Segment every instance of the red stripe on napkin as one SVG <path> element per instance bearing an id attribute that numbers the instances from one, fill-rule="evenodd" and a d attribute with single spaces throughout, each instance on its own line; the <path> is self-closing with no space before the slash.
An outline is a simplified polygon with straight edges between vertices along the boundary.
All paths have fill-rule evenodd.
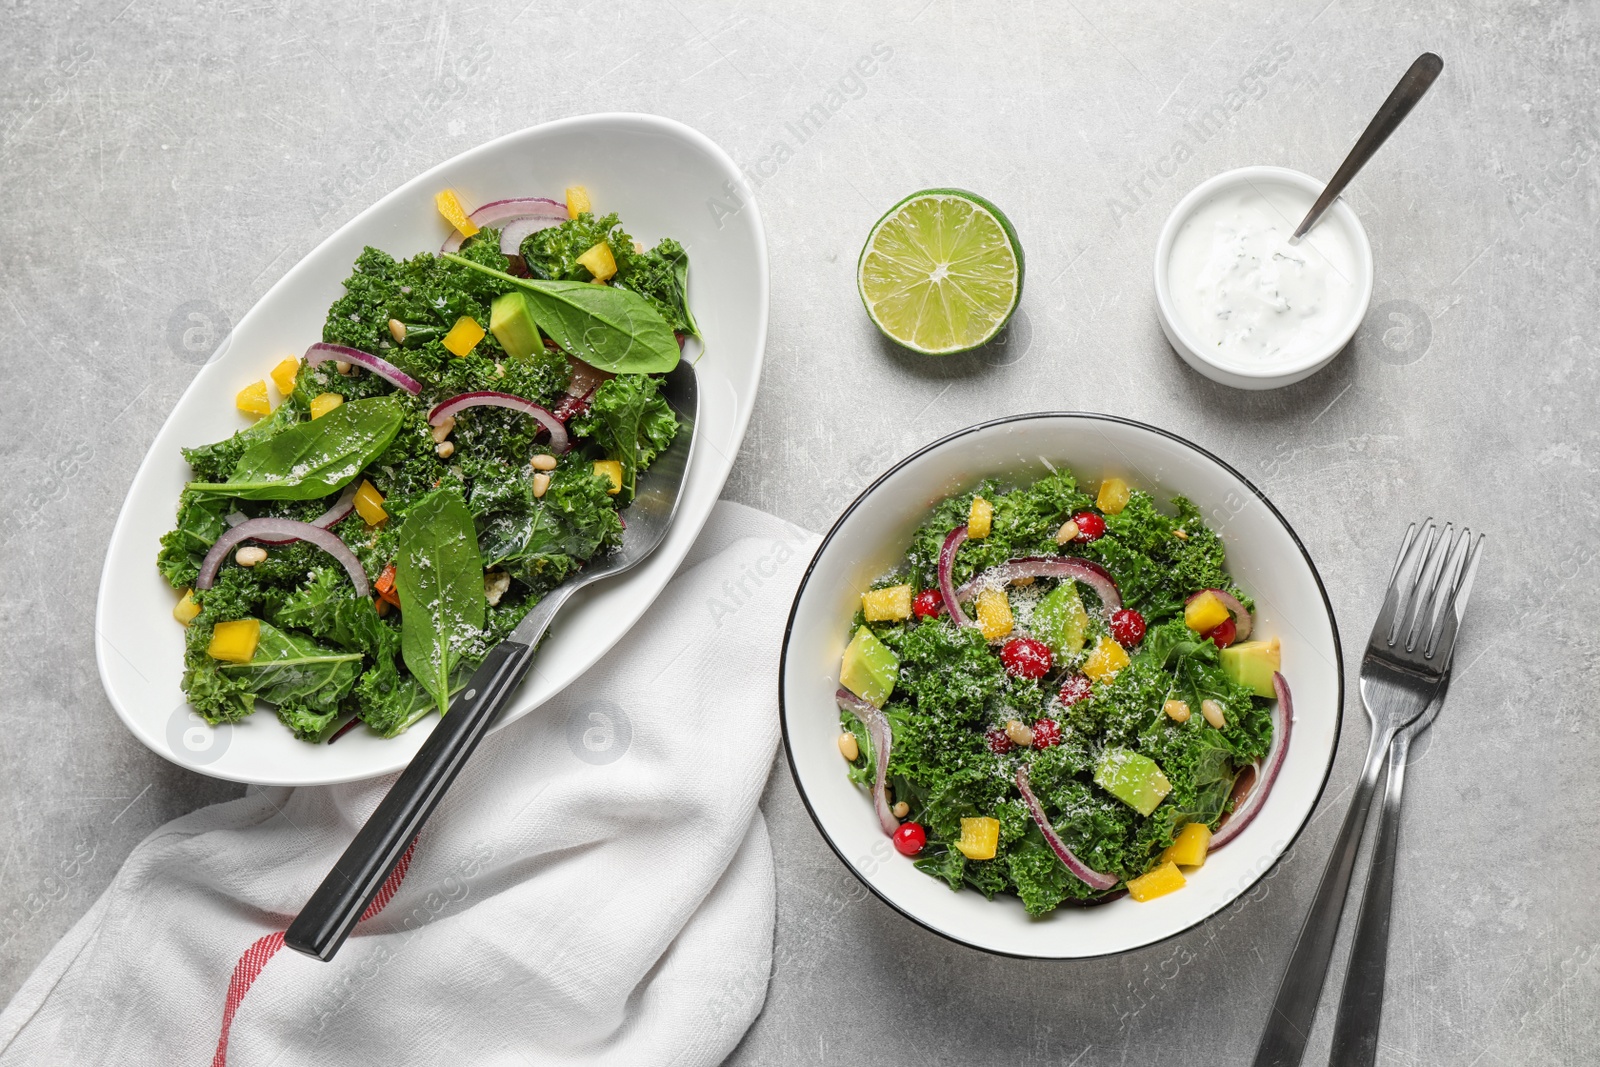
<path id="1" fill-rule="evenodd" d="M 211 1067 L 226 1067 L 229 1038 L 234 1017 L 244 997 L 266 965 L 284 945 L 284 932 L 274 932 L 258 939 L 241 956 L 235 966 L 229 984 L 218 1043 Z M 414 839 L 359 920 L 364 921 L 377 915 L 392 899 L 398 890 L 409 867 L 416 843 Z"/>

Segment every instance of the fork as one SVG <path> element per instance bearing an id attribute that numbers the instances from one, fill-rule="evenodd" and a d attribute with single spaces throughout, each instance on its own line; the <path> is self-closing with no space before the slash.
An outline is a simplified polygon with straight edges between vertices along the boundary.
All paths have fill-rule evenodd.
<path id="1" fill-rule="evenodd" d="M 1431 725 L 1442 706 L 1449 683 L 1448 677 L 1423 716 L 1396 736 L 1389 752 L 1385 791 L 1378 818 L 1378 833 L 1338 1008 L 1329 1063 L 1335 1067 L 1370 1067 L 1375 1061 L 1382 1014 L 1400 812 L 1410 747 Z M 1456 598 L 1458 607 L 1465 602 L 1471 588 L 1478 559 L 1475 547 Z"/>
<path id="2" fill-rule="evenodd" d="M 639 479 L 637 491 L 629 508 L 620 546 L 613 553 L 592 559 L 582 570 L 544 595 L 502 642 L 491 649 L 454 702 L 285 933 L 286 946 L 326 962 L 334 957 L 480 741 L 486 735 L 532 665 L 536 650 L 560 608 L 581 588 L 628 571 L 648 558 L 667 536 L 686 482 L 699 412 L 698 384 L 692 364 L 683 360 L 663 378 L 662 395 L 680 418 L 676 437 Z"/>
<path id="3" fill-rule="evenodd" d="M 1455 535 L 1451 524 L 1440 527 L 1430 519 L 1408 527 L 1362 662 L 1358 687 L 1372 728 L 1368 752 L 1351 804 L 1285 972 L 1253 1063 L 1257 1067 L 1297 1067 L 1310 1035 L 1375 788 L 1397 734 L 1416 722 L 1445 690 L 1456 636 L 1483 538 L 1474 543 L 1468 530 Z"/>

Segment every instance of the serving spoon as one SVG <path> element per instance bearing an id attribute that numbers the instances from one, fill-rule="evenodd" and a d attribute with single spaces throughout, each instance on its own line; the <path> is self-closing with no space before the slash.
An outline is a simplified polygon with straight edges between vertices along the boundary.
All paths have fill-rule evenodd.
<path id="1" fill-rule="evenodd" d="M 676 437 L 639 479 L 636 496 L 629 507 L 621 544 L 613 553 L 591 560 L 577 575 L 547 593 L 502 642 L 490 651 L 444 716 L 285 933 L 286 946 L 324 961 L 333 958 L 530 668 L 538 645 L 560 608 L 581 588 L 628 571 L 646 559 L 664 540 L 678 505 L 688 469 L 698 411 L 697 381 L 691 363 L 682 359 L 663 379 L 662 394 L 681 422 Z"/>
<path id="2" fill-rule="evenodd" d="M 1310 230 L 1321 216 L 1427 92 L 1442 71 L 1443 59 L 1433 52 L 1425 52 L 1414 61 L 1384 102 L 1330 181 L 1292 235 L 1292 240 L 1297 240 Z"/>

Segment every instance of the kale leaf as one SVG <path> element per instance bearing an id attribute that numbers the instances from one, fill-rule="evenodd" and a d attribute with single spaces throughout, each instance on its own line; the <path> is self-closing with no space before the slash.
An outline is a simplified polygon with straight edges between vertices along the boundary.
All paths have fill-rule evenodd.
<path id="1" fill-rule="evenodd" d="M 589 412 L 574 421 L 573 428 L 578 436 L 590 438 L 604 448 L 608 457 L 620 461 L 624 473 L 619 503 L 624 506 L 634 498 L 638 474 L 649 467 L 659 453 L 671 444 L 679 428 L 676 416 L 659 392 L 659 380 L 645 375 L 620 375 L 600 385 L 593 396 Z"/>

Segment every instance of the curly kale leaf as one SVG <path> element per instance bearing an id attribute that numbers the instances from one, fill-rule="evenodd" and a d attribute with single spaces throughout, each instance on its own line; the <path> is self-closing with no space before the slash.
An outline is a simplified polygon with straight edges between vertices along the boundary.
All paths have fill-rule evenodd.
<path id="1" fill-rule="evenodd" d="M 618 375 L 601 384 L 594 394 L 588 414 L 574 420 L 573 429 L 579 436 L 592 439 L 623 466 L 623 483 L 618 502 L 624 506 L 634 498 L 638 474 L 649 467 L 659 453 L 671 444 L 677 432 L 679 422 L 666 401 L 659 393 L 659 381 L 649 375 Z"/>
<path id="2" fill-rule="evenodd" d="M 533 496 L 531 468 L 524 465 L 513 466 L 488 461 L 463 463 L 472 485 L 467 501 L 475 523 L 485 566 L 498 566 L 537 592 L 544 592 L 605 547 L 619 543 L 622 529 L 607 479 L 594 474 L 589 464 L 570 454 L 562 458 L 543 497 Z"/>
<path id="3" fill-rule="evenodd" d="M 199 566 L 210 547 L 228 528 L 224 516 L 227 504 L 221 500 L 200 498 L 193 494 L 184 494 L 179 510 L 176 527 L 161 538 L 161 547 L 157 559 L 157 566 L 163 576 L 174 589 L 192 586 L 198 577 Z"/>
<path id="4" fill-rule="evenodd" d="M 917 588 L 926 588 L 936 584 L 939 553 L 945 539 L 952 529 L 967 522 L 973 498 L 979 495 L 994 505 L 992 531 L 987 538 L 967 541 L 959 551 L 953 568 L 953 578 L 958 585 L 978 572 L 1017 556 L 1056 554 L 1060 550 L 1053 537 L 1063 522 L 1092 503 L 1091 498 L 1078 490 L 1071 472 L 1061 469 L 1025 487 L 1001 493 L 998 481 L 986 480 L 967 493 L 952 497 L 942 503 L 919 529 L 908 552 L 908 560 Z"/>

